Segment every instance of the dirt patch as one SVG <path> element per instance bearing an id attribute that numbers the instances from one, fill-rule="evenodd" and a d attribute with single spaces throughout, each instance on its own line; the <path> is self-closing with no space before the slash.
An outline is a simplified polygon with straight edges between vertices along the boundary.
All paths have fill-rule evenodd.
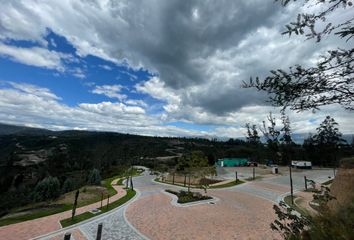
<path id="1" fill-rule="evenodd" d="M 89 200 L 100 198 L 102 192 L 105 194 L 107 194 L 107 192 L 105 188 L 104 187 L 96 186 L 86 186 L 88 187 L 81 188 L 80 191 L 78 202 L 80 202 L 91 201 Z M 72 204 L 74 200 L 76 191 L 72 191 L 61 196 L 56 202 L 56 203 L 61 204 Z"/>

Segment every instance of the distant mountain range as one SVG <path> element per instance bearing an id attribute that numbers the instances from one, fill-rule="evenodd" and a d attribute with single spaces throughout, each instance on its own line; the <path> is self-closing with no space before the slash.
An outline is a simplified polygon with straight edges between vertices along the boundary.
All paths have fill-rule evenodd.
<path id="1" fill-rule="evenodd" d="M 21 134 L 20 135 L 30 134 L 33 135 L 47 135 L 52 134 L 55 132 L 46 129 L 36 128 L 22 126 L 12 125 L 0 123 L 0 135 Z"/>
<path id="2" fill-rule="evenodd" d="M 96 131 L 69 130 L 61 131 L 52 131 L 47 129 L 37 128 L 22 126 L 0 123 L 0 135 L 8 135 L 12 134 L 21 135 L 64 135 L 62 134 L 69 135 L 73 135 L 78 134 L 83 135 L 88 134 L 94 132 L 98 132 Z M 299 134 L 296 133 L 292 134 L 293 141 L 297 143 L 298 144 L 302 144 L 304 139 L 308 137 L 308 134 Z M 343 137 L 347 142 L 348 143 L 352 143 L 352 141 L 354 134 L 347 134 L 343 135 Z M 227 138 L 219 139 L 219 140 L 223 140 L 225 141 L 229 140 Z M 245 136 L 238 139 L 245 140 Z M 262 137 L 261 136 L 261 141 L 265 141 L 266 140 Z"/>

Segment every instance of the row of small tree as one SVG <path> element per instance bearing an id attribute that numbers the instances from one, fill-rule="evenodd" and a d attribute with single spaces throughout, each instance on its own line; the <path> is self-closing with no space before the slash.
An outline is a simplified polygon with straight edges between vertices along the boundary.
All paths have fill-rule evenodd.
<path id="1" fill-rule="evenodd" d="M 62 186 L 62 188 L 59 180 L 57 177 L 47 176 L 42 180 L 38 182 L 34 189 L 33 194 L 33 200 L 37 202 L 40 201 L 50 200 L 58 198 L 62 193 L 70 192 L 71 191 L 77 188 L 72 178 L 67 178 L 64 182 Z M 90 172 L 87 179 L 87 183 L 90 185 L 100 185 L 101 183 L 101 178 L 100 173 L 98 169 L 94 169 L 90 171 Z"/>
<path id="2" fill-rule="evenodd" d="M 175 174 L 184 176 L 184 180 L 183 185 L 186 186 L 188 185 L 188 191 L 190 190 L 191 182 L 191 178 L 197 177 L 203 180 L 207 176 L 216 174 L 215 166 L 210 166 L 207 156 L 201 151 L 192 151 L 191 153 L 185 154 L 178 158 L 176 166 L 170 169 L 170 173 L 172 176 L 172 184 L 175 184 Z M 206 186 L 205 182 L 201 181 L 203 184 L 203 186 Z M 188 177 L 188 183 L 186 182 Z"/>
<path id="3" fill-rule="evenodd" d="M 263 121 L 261 126 L 257 127 L 257 125 L 246 124 L 247 133 L 246 137 L 247 141 L 255 150 L 257 153 L 257 148 L 262 144 L 259 132 L 260 131 L 265 139 L 267 148 L 271 154 L 272 160 L 278 164 L 289 164 L 293 155 L 295 144 L 292 138 L 292 132 L 289 117 L 282 110 L 281 115 L 282 128 L 277 126 L 275 116 L 274 118 L 271 112 L 267 117 L 267 121 Z M 317 156 L 319 159 L 318 163 L 321 165 L 336 165 L 337 161 L 337 155 L 338 149 L 345 141 L 342 137 L 338 127 L 338 123 L 331 117 L 328 115 L 316 130 L 316 134 L 310 136 L 304 140 L 303 148 L 307 150 L 312 147 L 311 151 L 318 154 Z"/>

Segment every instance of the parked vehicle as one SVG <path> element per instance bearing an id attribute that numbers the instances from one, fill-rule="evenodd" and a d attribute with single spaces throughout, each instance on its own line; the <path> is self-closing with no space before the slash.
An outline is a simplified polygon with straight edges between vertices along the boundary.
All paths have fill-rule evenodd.
<path id="1" fill-rule="evenodd" d="M 292 161 L 291 163 L 292 167 L 302 169 L 311 169 L 312 167 L 312 162 L 308 161 Z"/>
<path id="2" fill-rule="evenodd" d="M 258 165 L 258 163 L 256 162 L 249 162 L 248 161 L 247 166 L 257 167 Z"/>
<path id="3" fill-rule="evenodd" d="M 271 160 L 266 160 L 266 166 L 270 166 L 273 165 L 273 161 Z"/>

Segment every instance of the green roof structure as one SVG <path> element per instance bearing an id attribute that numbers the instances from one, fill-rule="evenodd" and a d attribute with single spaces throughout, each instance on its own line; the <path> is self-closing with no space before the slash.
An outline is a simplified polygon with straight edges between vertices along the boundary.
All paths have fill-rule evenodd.
<path id="1" fill-rule="evenodd" d="M 218 161 L 216 163 L 217 166 L 224 167 L 233 167 L 242 166 L 246 166 L 248 162 L 248 159 L 242 158 L 225 158 L 221 159 L 218 159 Z"/>

